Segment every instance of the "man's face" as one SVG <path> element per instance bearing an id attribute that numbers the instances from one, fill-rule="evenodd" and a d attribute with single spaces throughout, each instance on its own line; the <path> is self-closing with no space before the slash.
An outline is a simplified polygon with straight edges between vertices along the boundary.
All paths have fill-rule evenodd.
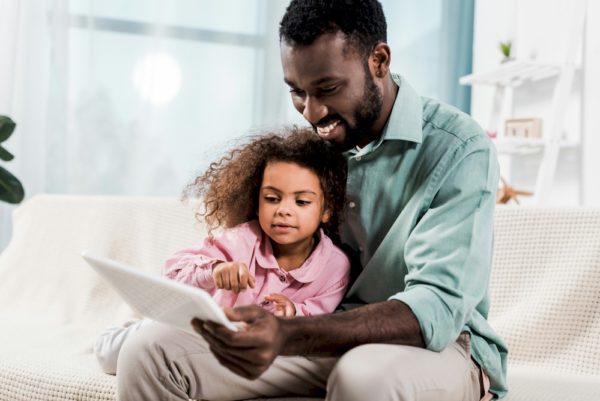
<path id="1" fill-rule="evenodd" d="M 323 34 L 313 44 L 306 46 L 293 46 L 282 40 L 280 47 L 285 82 L 290 86 L 290 92 L 294 106 L 313 127 L 320 137 L 331 142 L 344 151 L 359 144 L 364 145 L 375 133 L 371 132 L 374 124 L 381 112 L 383 99 L 380 88 L 375 84 L 367 65 L 367 59 L 347 44 L 345 37 L 341 32 L 336 34 Z"/>

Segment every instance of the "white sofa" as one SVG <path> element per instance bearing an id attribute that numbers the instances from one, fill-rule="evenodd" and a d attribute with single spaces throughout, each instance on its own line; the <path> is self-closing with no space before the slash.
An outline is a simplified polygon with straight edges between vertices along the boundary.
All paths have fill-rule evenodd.
<path id="1" fill-rule="evenodd" d="M 0 401 L 69 400 L 115 400 L 115 378 L 101 372 L 90 349 L 96 333 L 105 327 L 131 318 L 134 314 L 119 298 L 79 257 L 83 249 L 157 272 L 164 259 L 176 250 L 199 242 L 204 235 L 204 228 L 194 220 L 194 207 L 173 199 L 117 197 L 45 196 L 33 198 L 14 211 L 12 240 L 0 257 Z M 509 373 L 510 394 L 506 399 L 513 401 L 600 401 L 600 209 L 547 209 L 504 207 L 497 210 L 494 263 L 491 284 L 493 305 L 490 318 L 493 325 L 505 338 L 510 348 Z"/>

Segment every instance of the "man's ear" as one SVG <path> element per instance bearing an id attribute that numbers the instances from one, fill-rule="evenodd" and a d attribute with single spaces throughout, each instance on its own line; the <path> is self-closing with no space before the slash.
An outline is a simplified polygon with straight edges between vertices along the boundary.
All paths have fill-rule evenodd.
<path id="1" fill-rule="evenodd" d="M 323 213 L 321 220 L 321 223 L 326 224 L 324 223 L 328 223 L 331 218 L 331 213 L 330 209 L 326 209 Z"/>
<path id="2" fill-rule="evenodd" d="M 384 42 L 379 42 L 373 49 L 369 57 L 369 67 L 373 75 L 379 78 L 385 77 L 389 72 L 389 68 L 391 60 L 391 51 L 388 45 Z"/>

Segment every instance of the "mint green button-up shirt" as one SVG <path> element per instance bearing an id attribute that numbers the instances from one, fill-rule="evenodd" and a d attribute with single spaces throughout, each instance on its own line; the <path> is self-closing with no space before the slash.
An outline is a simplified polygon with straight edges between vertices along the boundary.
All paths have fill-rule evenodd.
<path id="1" fill-rule="evenodd" d="M 399 90 L 389 119 L 381 137 L 363 148 L 348 151 L 347 213 L 341 232 L 342 242 L 359 254 L 362 269 L 348 292 L 348 299 L 366 303 L 397 299 L 408 305 L 418 319 L 427 349 L 439 352 L 456 340 L 462 331 L 471 333 L 472 356 L 485 370 L 490 378 L 492 392 L 499 396 L 506 395 L 506 367 L 507 347 L 486 321 L 490 305 L 488 290 L 492 256 L 494 211 L 499 169 L 494 147 L 478 125 L 467 115 L 452 107 L 430 99 L 422 98 L 399 76 L 393 75 Z"/>

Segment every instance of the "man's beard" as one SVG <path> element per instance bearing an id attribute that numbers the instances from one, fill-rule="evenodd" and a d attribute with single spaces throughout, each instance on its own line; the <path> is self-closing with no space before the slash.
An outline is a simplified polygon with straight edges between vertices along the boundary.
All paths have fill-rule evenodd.
<path id="1" fill-rule="evenodd" d="M 354 117 L 355 123 L 353 127 L 344 120 L 346 134 L 343 142 L 339 143 L 333 143 L 333 145 L 342 151 L 347 151 L 361 143 L 365 138 L 371 135 L 370 131 L 375 122 L 380 115 L 383 102 L 383 97 L 380 90 L 376 85 L 370 73 L 369 68 L 367 63 L 365 63 L 365 82 L 362 100 L 359 102 L 354 111 Z"/>

